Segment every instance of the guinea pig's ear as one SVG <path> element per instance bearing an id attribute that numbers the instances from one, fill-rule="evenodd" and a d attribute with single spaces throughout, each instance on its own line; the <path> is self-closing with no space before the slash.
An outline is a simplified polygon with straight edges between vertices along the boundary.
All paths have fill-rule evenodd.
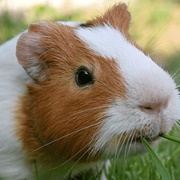
<path id="1" fill-rule="evenodd" d="M 129 26 L 131 21 L 131 16 L 127 8 L 126 4 L 122 3 L 120 3 L 114 6 L 106 12 L 103 16 L 97 17 L 97 18 L 82 25 L 82 26 L 86 27 L 90 27 L 102 25 L 106 25 L 104 24 L 110 25 L 116 29 L 118 29 L 126 35 L 130 36 L 129 35 L 128 30 L 129 30 Z"/>
<path id="2" fill-rule="evenodd" d="M 43 81 L 46 77 L 47 63 L 44 61 L 43 61 L 41 57 L 45 51 L 43 48 L 41 40 L 41 38 L 43 35 L 43 28 L 46 28 L 43 26 L 46 26 L 46 22 L 40 22 L 42 23 L 31 24 L 29 27 L 28 31 L 22 34 L 19 39 L 16 48 L 16 55 L 18 59 L 18 61 L 23 67 L 26 71 L 29 76 L 35 81 L 39 82 Z"/>

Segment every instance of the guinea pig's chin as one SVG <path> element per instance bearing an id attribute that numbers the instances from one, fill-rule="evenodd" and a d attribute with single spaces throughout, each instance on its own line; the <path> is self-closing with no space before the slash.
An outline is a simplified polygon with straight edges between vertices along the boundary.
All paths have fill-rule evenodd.
<path id="1" fill-rule="evenodd" d="M 106 148 L 104 149 L 103 153 L 103 157 L 108 158 L 106 157 L 116 158 L 120 156 L 128 156 L 133 155 L 138 153 L 142 153 L 146 151 L 144 144 L 142 142 L 142 138 L 134 138 L 130 139 L 130 138 L 126 140 L 130 142 L 124 142 L 123 144 L 119 144 L 117 143 L 118 139 L 117 137 L 112 139 L 111 140 L 108 144 Z M 152 138 L 144 137 L 152 146 L 157 145 L 160 141 L 160 135 L 158 135 Z"/>

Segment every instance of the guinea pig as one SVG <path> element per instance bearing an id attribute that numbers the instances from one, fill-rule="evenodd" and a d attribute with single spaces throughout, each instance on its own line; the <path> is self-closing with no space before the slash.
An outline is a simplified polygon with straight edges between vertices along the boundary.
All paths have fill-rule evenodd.
<path id="1" fill-rule="evenodd" d="M 28 30 L 0 46 L 0 172 L 0 178 L 8 180 L 19 179 L 35 180 L 37 173 L 40 180 L 61 179 L 70 173 L 70 169 L 74 175 L 87 168 L 95 165 L 107 158 L 115 157 L 123 147 L 129 145 L 131 149 L 143 149 L 141 138 L 145 138 L 151 143 L 156 142 L 162 134 L 169 132 L 180 117 L 180 101 L 176 85 L 171 76 L 154 62 L 132 39 L 129 33 L 129 29 L 131 18 L 126 5 L 121 3 L 114 6 L 102 15 L 85 23 L 65 22 L 41 22 L 30 25 Z"/>

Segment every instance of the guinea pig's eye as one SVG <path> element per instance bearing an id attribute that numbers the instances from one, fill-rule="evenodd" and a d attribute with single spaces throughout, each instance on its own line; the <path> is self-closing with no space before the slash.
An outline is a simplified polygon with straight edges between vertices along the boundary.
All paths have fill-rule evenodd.
<path id="1" fill-rule="evenodd" d="M 94 82 L 93 76 L 91 72 L 85 67 L 80 67 L 77 71 L 75 77 L 76 82 L 79 87 L 83 87 L 87 85 L 93 84 Z"/>

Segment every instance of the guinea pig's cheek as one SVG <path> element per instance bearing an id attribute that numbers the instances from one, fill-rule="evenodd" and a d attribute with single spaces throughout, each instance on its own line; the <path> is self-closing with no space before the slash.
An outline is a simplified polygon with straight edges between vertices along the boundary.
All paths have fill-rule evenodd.
<path id="1" fill-rule="evenodd" d="M 110 153 L 114 153 L 118 150 L 130 145 L 133 146 L 137 144 L 142 145 L 142 141 L 141 140 L 144 136 L 148 141 L 153 142 L 158 140 L 160 135 L 164 133 L 168 133 L 172 128 L 179 115 L 177 114 L 178 110 L 179 99 L 176 92 L 169 101 L 168 105 L 160 111 L 156 111 L 148 112 L 147 113 L 148 109 L 145 110 L 140 107 L 136 105 L 136 101 L 133 101 L 129 99 L 123 101 L 118 99 L 107 109 L 105 113 L 107 118 L 104 119 L 102 124 L 103 124 L 96 137 L 96 142 L 94 146 L 95 151 L 105 151 L 106 154 Z"/>

